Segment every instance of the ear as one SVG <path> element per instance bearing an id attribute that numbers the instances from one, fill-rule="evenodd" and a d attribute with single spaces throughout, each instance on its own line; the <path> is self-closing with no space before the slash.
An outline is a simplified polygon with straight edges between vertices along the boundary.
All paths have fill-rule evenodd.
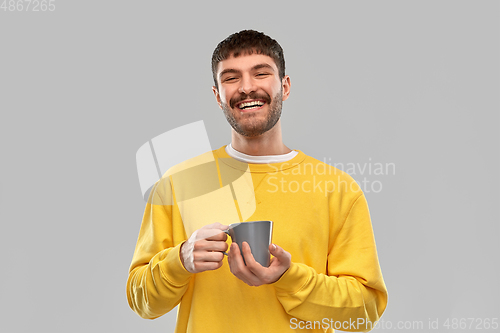
<path id="1" fill-rule="evenodd" d="M 221 110 L 222 108 L 220 96 L 216 87 L 214 86 L 212 86 L 212 90 L 215 96 L 217 102 L 220 108 Z"/>
<path id="2" fill-rule="evenodd" d="M 286 74 L 282 80 L 283 96 L 282 101 L 284 101 L 289 98 L 291 84 L 290 79 L 291 78 L 287 75 Z"/>

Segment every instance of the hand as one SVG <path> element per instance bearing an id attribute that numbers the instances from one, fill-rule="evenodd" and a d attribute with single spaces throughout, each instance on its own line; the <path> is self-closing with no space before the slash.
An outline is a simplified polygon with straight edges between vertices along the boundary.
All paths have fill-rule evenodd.
<path id="1" fill-rule="evenodd" d="M 268 247 L 273 257 L 269 267 L 264 267 L 257 262 L 255 260 L 251 252 L 250 247 L 247 242 L 243 242 L 242 247 L 242 251 L 245 258 L 246 266 L 241 255 L 238 245 L 236 243 L 232 243 L 228 257 L 228 261 L 230 266 L 230 271 L 241 280 L 250 286 L 259 286 L 265 284 L 270 284 L 275 282 L 289 269 L 291 262 L 291 255 L 279 246 L 272 244 Z"/>
<path id="2" fill-rule="evenodd" d="M 228 235 L 221 231 L 228 229 L 230 227 L 219 223 L 215 223 L 203 227 L 195 231 L 188 240 L 181 245 L 180 252 L 180 259 L 187 271 L 193 273 L 197 273 L 209 270 L 214 270 L 221 267 L 224 256 L 223 252 L 227 251 L 228 245 L 226 241 Z"/>

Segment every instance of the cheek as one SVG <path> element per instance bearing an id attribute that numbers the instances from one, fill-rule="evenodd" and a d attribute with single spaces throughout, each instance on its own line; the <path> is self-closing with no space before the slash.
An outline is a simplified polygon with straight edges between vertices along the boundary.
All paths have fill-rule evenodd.
<path id="1" fill-rule="evenodd" d="M 231 99 L 227 96 L 229 96 L 227 90 L 221 90 L 219 95 L 221 100 L 221 102 L 226 103 L 224 104 L 229 104 L 229 99 Z"/>
<path id="2" fill-rule="evenodd" d="M 282 88 L 282 86 L 278 83 L 280 82 L 276 82 L 275 84 L 269 86 L 266 91 L 268 91 L 271 95 L 271 97 L 273 97 L 277 95 L 280 91 Z"/>

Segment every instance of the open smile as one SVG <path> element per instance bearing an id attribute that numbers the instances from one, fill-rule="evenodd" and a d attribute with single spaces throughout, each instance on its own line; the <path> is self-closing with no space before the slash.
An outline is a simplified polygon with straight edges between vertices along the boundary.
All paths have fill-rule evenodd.
<path id="1" fill-rule="evenodd" d="M 240 102 L 235 105 L 239 110 L 243 112 L 254 111 L 261 109 L 266 103 L 265 101 L 261 100 L 247 100 Z"/>

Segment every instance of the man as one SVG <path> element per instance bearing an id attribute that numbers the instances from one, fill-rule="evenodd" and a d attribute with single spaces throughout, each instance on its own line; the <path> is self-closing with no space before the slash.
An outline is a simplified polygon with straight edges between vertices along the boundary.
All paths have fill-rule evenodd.
<path id="1" fill-rule="evenodd" d="M 290 95 L 290 79 L 285 73 L 285 63 L 282 49 L 276 41 L 258 31 L 246 30 L 230 36 L 218 45 L 212 57 L 213 89 L 216 100 L 231 126 L 231 144 L 172 168 L 154 187 L 147 204 L 127 284 L 127 296 L 131 308 L 144 318 L 158 318 L 179 304 L 176 332 L 286 332 L 298 330 L 305 332 L 344 331 L 369 331 L 387 307 L 387 293 L 379 265 L 366 199 L 357 184 L 348 175 L 297 150 L 290 150 L 282 141 L 280 117 L 283 103 Z M 233 242 L 226 261 L 224 254 L 230 243 L 224 231 L 229 223 L 271 219 L 274 223 L 273 242 L 268 249 L 273 257 L 269 267 L 263 267 L 255 261 L 246 243 L 240 248 Z"/>

